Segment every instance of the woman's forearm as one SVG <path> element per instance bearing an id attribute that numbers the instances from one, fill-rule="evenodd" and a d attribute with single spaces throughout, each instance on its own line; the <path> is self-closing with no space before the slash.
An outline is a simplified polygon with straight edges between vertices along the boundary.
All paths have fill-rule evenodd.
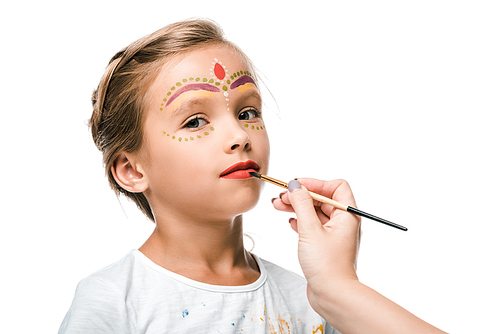
<path id="1" fill-rule="evenodd" d="M 338 281 L 331 281 L 329 290 L 325 285 L 319 289 L 314 289 L 314 287 L 309 287 L 309 300 L 314 309 L 329 323 L 344 334 L 355 333 L 381 333 L 388 334 L 393 333 L 398 334 L 405 333 L 445 333 L 422 320 L 374 290 L 354 279 L 345 279 Z"/>

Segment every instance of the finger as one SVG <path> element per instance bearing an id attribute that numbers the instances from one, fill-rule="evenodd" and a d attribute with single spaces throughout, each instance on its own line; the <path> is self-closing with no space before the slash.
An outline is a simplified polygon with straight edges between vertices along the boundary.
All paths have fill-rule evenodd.
<path id="1" fill-rule="evenodd" d="M 327 215 L 322 208 L 323 207 L 315 207 L 316 212 L 319 219 L 322 224 L 323 225 L 329 222 L 331 219 L 330 215 Z"/>
<path id="2" fill-rule="evenodd" d="M 333 214 L 338 211 L 334 206 L 317 201 L 313 199 L 313 204 L 316 209 L 316 213 L 317 212 L 322 224 L 324 224 L 333 217 Z M 290 205 L 290 200 L 288 197 L 288 192 L 285 192 L 280 194 L 280 198 L 282 202 L 286 205 Z M 323 182 L 331 182 L 329 181 L 320 181 Z M 281 210 L 284 211 L 286 210 Z"/>
<path id="3" fill-rule="evenodd" d="M 330 217 L 326 216 L 321 210 L 317 208 L 316 211 L 317 211 L 317 215 L 322 225 L 324 225 L 330 222 Z M 297 219 L 295 218 L 290 218 L 289 221 L 293 230 L 296 232 L 298 232 L 297 227 Z"/>
<path id="4" fill-rule="evenodd" d="M 297 216 L 297 230 L 300 236 L 314 235 L 322 229 L 322 225 L 318 217 L 314 206 L 313 205 L 313 201 L 307 189 L 301 186 L 299 182 L 293 179 L 288 185 L 289 192 L 288 193 L 288 197 L 293 208 Z"/>
<path id="5" fill-rule="evenodd" d="M 273 205 L 275 209 L 280 211 L 287 212 L 294 212 L 293 207 L 290 205 L 289 204 L 285 204 L 282 200 L 278 198 L 274 198 L 272 202 Z"/>
<path id="6" fill-rule="evenodd" d="M 289 221 L 291 227 L 294 231 L 298 233 L 297 220 L 296 218 L 290 218 Z"/>
<path id="7" fill-rule="evenodd" d="M 316 193 L 333 199 L 341 203 L 354 207 L 356 207 L 355 200 L 350 186 L 347 181 L 341 179 L 330 181 L 325 181 L 309 178 L 301 178 L 297 180 L 309 190 Z"/>
<path id="8" fill-rule="evenodd" d="M 288 192 L 287 192 L 280 194 L 280 198 L 285 204 L 290 205 L 290 201 L 288 196 Z M 324 204 L 318 201 L 313 199 L 313 206 L 318 207 L 319 207 L 323 205 Z"/>

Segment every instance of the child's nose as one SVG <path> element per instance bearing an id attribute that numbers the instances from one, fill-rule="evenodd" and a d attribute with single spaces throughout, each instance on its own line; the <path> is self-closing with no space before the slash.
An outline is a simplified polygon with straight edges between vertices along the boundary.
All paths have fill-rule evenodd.
<path id="1" fill-rule="evenodd" d="M 250 138 L 247 132 L 246 132 L 238 121 L 232 122 L 231 126 L 227 133 L 227 140 L 225 144 L 225 149 L 226 153 L 235 153 L 241 150 L 245 151 L 249 151 L 251 148 L 251 143 Z"/>

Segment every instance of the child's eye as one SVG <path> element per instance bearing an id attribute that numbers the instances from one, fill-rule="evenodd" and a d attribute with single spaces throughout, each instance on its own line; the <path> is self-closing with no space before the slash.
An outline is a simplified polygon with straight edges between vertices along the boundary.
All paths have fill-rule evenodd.
<path id="1" fill-rule="evenodd" d="M 256 118 L 260 117 L 260 113 L 257 110 L 253 109 L 243 110 L 238 116 L 238 119 L 241 120 L 252 120 Z"/>
<path id="2" fill-rule="evenodd" d="M 186 128 L 195 129 L 203 126 L 208 123 L 205 119 L 197 117 L 195 118 L 190 120 L 186 123 L 184 127 Z"/>

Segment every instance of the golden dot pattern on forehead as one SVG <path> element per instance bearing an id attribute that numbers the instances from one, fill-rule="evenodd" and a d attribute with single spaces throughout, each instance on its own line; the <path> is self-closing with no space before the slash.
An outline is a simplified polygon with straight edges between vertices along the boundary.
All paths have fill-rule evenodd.
<path id="1" fill-rule="evenodd" d="M 175 91 L 188 84 L 199 83 L 203 83 L 211 85 L 217 88 L 217 90 L 222 89 L 227 102 L 229 101 L 229 92 L 228 94 L 229 87 L 234 80 L 241 76 L 246 75 L 250 77 L 254 76 L 248 71 L 243 71 L 245 70 L 234 72 L 231 76 L 225 66 L 216 58 L 215 58 L 211 65 L 210 70 L 210 75 L 214 76 L 210 78 L 195 77 L 185 78 L 178 82 L 170 88 L 170 90 L 163 99 L 160 107 L 160 111 L 163 111 L 165 106 L 169 104 L 169 99 L 174 95 Z"/>

